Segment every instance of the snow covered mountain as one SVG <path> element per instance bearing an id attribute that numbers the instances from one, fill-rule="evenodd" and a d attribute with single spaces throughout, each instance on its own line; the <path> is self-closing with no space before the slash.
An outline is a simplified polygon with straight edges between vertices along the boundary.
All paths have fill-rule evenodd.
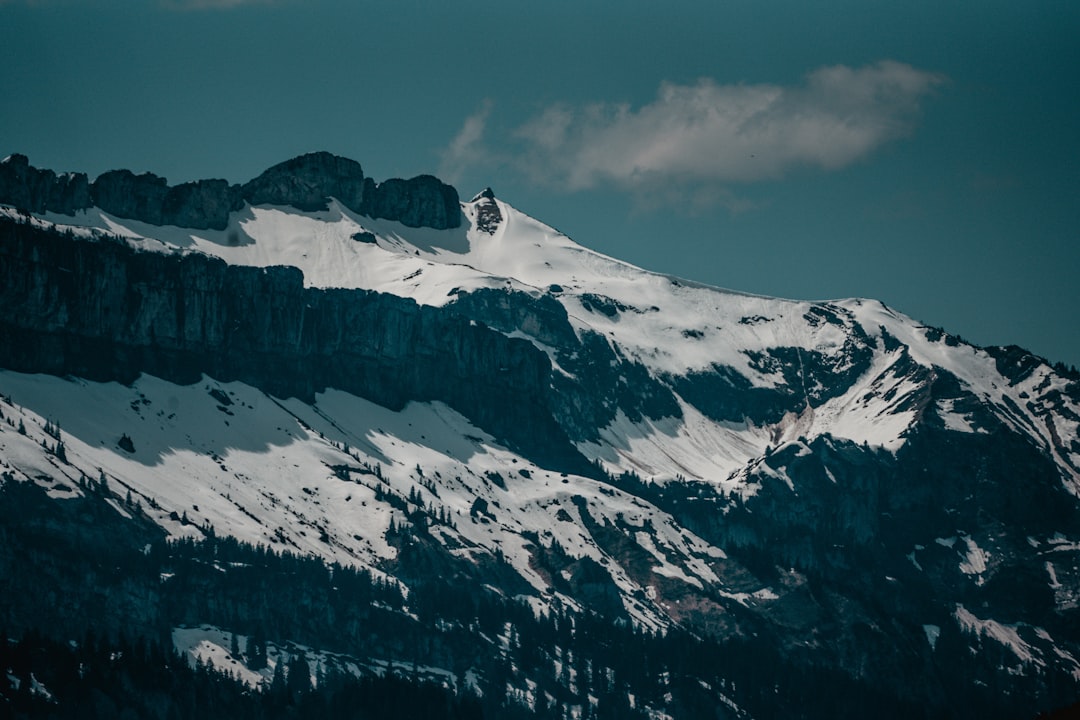
<path id="1" fill-rule="evenodd" d="M 1016 348 L 979 348 L 868 299 L 808 302 L 748 295 L 652 273 L 590 250 L 484 191 L 452 213 L 458 195 L 431 177 L 374 184 L 352 162 L 317 152 L 276 166 L 243 187 L 212 180 L 173 188 L 154 176 L 56 176 L 12 155 L 0 167 L 0 326 L 1 462 L 6 482 L 34 482 L 59 502 L 87 494 L 87 478 L 106 482 L 119 521 L 143 514 L 175 538 L 216 534 L 364 568 L 407 589 L 430 571 L 467 576 L 542 613 L 592 611 L 658 632 L 678 627 L 723 638 L 759 638 L 796 664 L 828 666 L 939 713 L 965 714 L 949 704 L 959 691 L 1011 698 L 1000 708 L 1049 707 L 1080 687 L 1080 376 Z"/>

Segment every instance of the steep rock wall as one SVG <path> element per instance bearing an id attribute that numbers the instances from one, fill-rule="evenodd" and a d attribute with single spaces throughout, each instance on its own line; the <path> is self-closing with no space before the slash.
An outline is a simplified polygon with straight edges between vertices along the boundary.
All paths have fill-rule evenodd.
<path id="1" fill-rule="evenodd" d="M 291 206 L 306 212 L 326 209 L 331 196 L 361 215 L 392 220 L 410 227 L 453 228 L 461 225 L 459 198 L 456 189 L 427 174 L 407 180 L 389 179 L 380 184 L 364 176 L 360 163 L 325 152 L 314 152 L 279 163 L 243 185 L 231 185 L 223 179 L 200 180 L 169 187 L 166 179 L 152 173 L 136 174 L 128 170 L 112 170 L 104 173 L 91 183 L 83 173 L 60 174 L 30 166 L 26 156 L 17 154 L 0 161 L 0 202 L 36 213 L 53 212 L 68 215 L 95 206 L 113 215 L 156 225 L 171 225 L 199 229 L 224 229 L 228 225 L 229 213 L 241 209 L 245 201 L 253 205 L 268 204 Z"/>
<path id="2" fill-rule="evenodd" d="M 90 206 L 90 189 L 87 175 L 83 173 L 66 173 L 58 175 L 50 170 L 39 169 L 29 165 L 26 155 L 14 154 L 0 161 L 0 201 L 31 212 L 40 213 L 48 211 L 71 215 L 77 210 Z"/>
<path id="3" fill-rule="evenodd" d="M 240 380 L 278 396 L 310 399 L 325 387 L 346 390 L 396 410 L 410 401 L 443 401 L 479 426 L 545 466 L 584 473 L 590 469 L 553 418 L 550 402 L 550 364 L 546 355 L 524 340 L 512 338 L 447 310 L 419 305 L 408 299 L 368 291 L 304 289 L 301 271 L 291 267 L 258 268 L 235 266 L 201 255 L 167 255 L 137 251 L 118 240 L 87 241 L 12 220 L 1 220 L 0 235 L 0 365 L 15 370 L 129 382 L 143 372 L 181 383 L 195 382 L 203 372 L 223 381 Z"/>

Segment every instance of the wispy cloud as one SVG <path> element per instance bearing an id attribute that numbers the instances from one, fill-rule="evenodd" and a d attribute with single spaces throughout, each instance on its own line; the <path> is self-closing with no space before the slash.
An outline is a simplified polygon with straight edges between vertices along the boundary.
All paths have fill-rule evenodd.
<path id="1" fill-rule="evenodd" d="M 707 78 L 690 85 L 662 83 L 655 100 L 645 105 L 599 103 L 581 106 L 557 105 L 546 108 L 515 130 L 506 143 L 513 146 L 520 170 L 539 182 L 552 183 L 572 191 L 610 185 L 634 192 L 679 188 L 700 199 L 695 204 L 740 205 L 730 190 L 732 186 L 779 178 L 798 166 L 809 166 L 828 171 L 844 167 L 867 157 L 883 145 L 913 132 L 923 98 L 945 78 L 892 60 L 863 67 L 831 66 L 812 71 L 800 85 L 748 84 L 719 84 Z M 445 155 L 466 159 L 468 147 L 478 147 L 490 107 L 470 118 Z"/>
<path id="2" fill-rule="evenodd" d="M 493 107 L 492 100 L 486 99 L 480 109 L 466 119 L 461 129 L 441 155 L 440 177 L 453 184 L 459 181 L 465 169 L 470 165 L 480 164 L 478 156 L 484 152 L 480 145 L 485 132 L 487 122 Z"/>

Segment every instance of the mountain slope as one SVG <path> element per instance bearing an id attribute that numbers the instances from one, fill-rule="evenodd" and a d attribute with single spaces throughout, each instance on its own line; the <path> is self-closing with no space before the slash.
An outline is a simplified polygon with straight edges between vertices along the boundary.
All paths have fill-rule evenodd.
<path id="1" fill-rule="evenodd" d="M 833 665 L 855 678 L 936 707 L 962 688 L 995 687 L 1021 704 L 1039 705 L 1080 680 L 1077 598 L 1080 593 L 1080 378 L 1016 348 L 977 348 L 868 299 L 813 303 L 745 295 L 645 271 L 589 250 L 484 191 L 461 207 L 459 220 L 422 228 L 370 217 L 321 192 L 344 181 L 318 180 L 324 160 L 308 172 L 302 203 L 282 180 L 278 205 L 239 204 L 216 230 L 157 225 L 85 207 L 35 215 L 2 211 L 3 329 L 0 392 L 8 397 L 0 448 L 7 478 L 37 482 L 58 499 L 84 493 L 79 477 L 104 478 L 119 498 L 129 492 L 149 518 L 175 537 L 223 534 L 369 569 L 404 586 L 423 584 L 425 571 L 468 576 L 543 612 L 592 610 L 658 630 L 678 625 L 728 638 L 760 638 L 797 663 Z M 925 686 L 925 679 L 957 661 L 971 670 Z"/>
<path id="2" fill-rule="evenodd" d="M 898 363 L 947 371 L 999 418 L 1052 453 L 1074 495 L 1080 487 L 1080 452 L 1067 441 L 1077 436 L 1076 403 L 1066 392 L 1070 382 L 1033 357 L 1014 360 L 1028 367 L 1008 368 L 1004 351 L 980 350 L 871 301 L 851 300 L 829 303 L 794 302 L 723 291 L 642 270 L 592 252 L 488 194 L 463 205 L 464 225 L 451 230 L 412 229 L 393 222 L 365 219 L 332 200 L 325 212 L 305 213 L 282 207 L 249 207 L 233 216 L 225 230 L 201 232 L 122 220 L 94 210 L 81 212 L 75 219 L 83 227 L 98 227 L 131 240 L 133 246 L 165 252 L 193 251 L 219 257 L 232 264 L 266 267 L 285 265 L 301 269 L 306 287 L 364 289 L 401 296 L 432 307 L 452 305 L 510 335 L 522 336 L 550 354 L 555 369 L 572 376 L 573 371 L 559 363 L 561 346 L 594 334 L 608 338 L 628 370 L 639 367 L 718 420 L 776 424 L 786 411 L 802 416 L 808 407 L 816 412 L 798 422 L 813 434 L 828 434 L 895 450 L 917 416 L 913 407 L 856 401 L 872 388 L 898 399 L 915 392 L 915 383 L 898 384 Z M 727 410 L 709 399 L 695 397 L 697 379 L 721 374 L 739 395 L 737 406 Z M 967 427 L 963 415 L 946 402 L 934 411 L 956 429 Z M 676 474 L 669 467 L 647 471 L 649 475 Z M 660 411 L 679 415 L 670 400 Z M 756 415 L 753 402 L 765 405 Z"/>

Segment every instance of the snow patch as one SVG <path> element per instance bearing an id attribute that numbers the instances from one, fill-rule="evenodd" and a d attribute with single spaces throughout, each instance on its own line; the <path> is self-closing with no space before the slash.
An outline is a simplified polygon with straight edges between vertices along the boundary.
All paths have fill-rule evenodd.
<path id="1" fill-rule="evenodd" d="M 992 639 L 1008 648 L 1020 661 L 1026 664 L 1034 663 L 1044 665 L 1043 661 L 1035 656 L 1035 652 L 1031 646 L 1021 638 L 1017 625 L 1005 625 L 991 619 L 984 620 L 977 617 L 960 604 L 957 604 L 954 616 L 963 631 Z"/>
<path id="2" fill-rule="evenodd" d="M 960 569 L 964 574 L 973 575 L 981 575 L 987 570 L 987 562 L 990 556 L 986 551 L 979 547 L 973 539 L 968 536 L 964 536 L 963 539 L 967 546 L 967 550 L 964 561 L 959 565 Z M 981 584 L 982 578 L 979 578 L 979 584 Z"/>
<path id="3" fill-rule="evenodd" d="M 925 624 L 922 626 L 927 639 L 927 640 L 930 645 L 932 650 L 936 649 L 936 644 L 940 636 L 941 630 L 940 626 L 932 624 Z"/>

